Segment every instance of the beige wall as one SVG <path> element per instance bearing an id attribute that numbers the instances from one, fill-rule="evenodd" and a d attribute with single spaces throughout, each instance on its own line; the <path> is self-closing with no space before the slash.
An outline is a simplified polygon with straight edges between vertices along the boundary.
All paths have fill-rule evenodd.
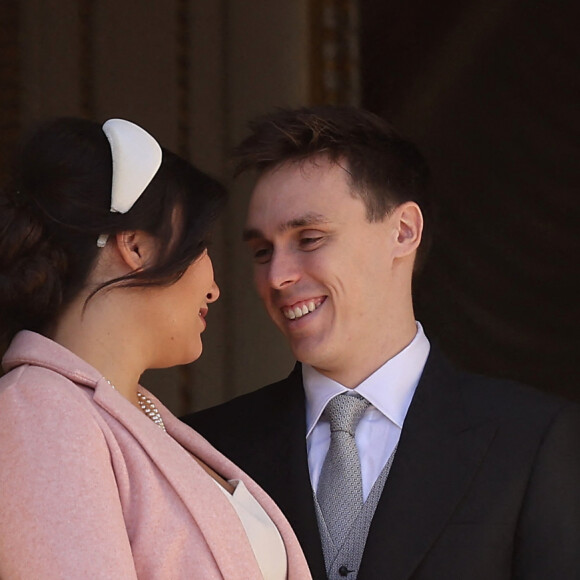
<path id="1" fill-rule="evenodd" d="M 308 0 L 156 0 L 26 0 L 21 3 L 21 113 L 23 125 L 50 115 L 80 115 L 102 120 L 113 116 L 126 117 L 147 127 L 164 145 L 189 155 L 195 164 L 229 184 L 232 196 L 215 241 L 213 252 L 217 278 L 222 291 L 221 300 L 211 308 L 204 340 L 205 352 L 202 359 L 189 368 L 150 372 L 145 379 L 176 412 L 207 406 L 283 376 L 292 366 L 292 360 L 282 340 L 266 318 L 251 287 L 251 267 L 239 240 L 250 186 L 246 179 L 232 184 L 227 165 L 227 153 L 242 135 L 248 119 L 275 106 L 305 104 L 309 91 Z"/>

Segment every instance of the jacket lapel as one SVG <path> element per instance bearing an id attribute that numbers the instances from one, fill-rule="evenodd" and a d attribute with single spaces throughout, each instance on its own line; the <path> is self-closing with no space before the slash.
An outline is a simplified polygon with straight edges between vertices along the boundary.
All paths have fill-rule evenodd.
<path id="1" fill-rule="evenodd" d="M 305 580 L 310 578 L 306 561 L 294 532 L 279 508 L 268 494 L 240 468 L 219 452 L 202 437 L 167 412 L 169 418 L 168 431 L 184 448 L 190 450 L 199 458 L 229 480 L 235 479 L 243 481 L 248 490 L 266 512 L 277 527 L 283 540 L 286 549 L 288 560 L 288 580 Z M 229 540 L 225 545 L 225 549 L 220 555 L 221 559 L 227 560 L 229 566 L 234 563 L 236 567 L 236 572 L 243 577 L 254 577 L 255 572 L 248 568 L 241 572 L 241 564 L 237 556 L 232 558 L 232 552 Z M 230 516 L 228 514 L 226 535 L 221 531 L 216 539 L 220 543 L 220 547 L 224 547 L 224 537 L 231 537 L 233 527 Z M 244 549 L 251 548 L 244 531 L 243 538 Z M 197 495 L 193 499 L 194 503 L 200 502 Z M 254 557 L 249 560 L 254 564 Z M 220 490 L 220 497 L 224 495 Z"/>
<path id="2" fill-rule="evenodd" d="M 306 430 L 305 401 L 302 383 L 301 366 L 297 364 L 290 376 L 281 381 L 217 407 L 196 413 L 183 419 L 205 436 L 230 459 L 261 485 L 280 508 L 287 518 L 300 542 L 315 580 L 326 580 L 326 576 L 309 475 L 305 436 Z"/>
<path id="3" fill-rule="evenodd" d="M 268 418 L 259 422 L 259 431 L 253 439 L 256 444 L 254 461 L 261 485 L 265 488 L 287 517 L 299 540 L 310 567 L 314 579 L 326 579 L 326 575 L 314 505 L 309 473 L 305 437 L 306 432 L 305 403 L 300 364 L 294 370 L 287 379 L 277 384 L 264 403 L 265 412 L 260 415 Z"/>
<path id="4" fill-rule="evenodd" d="M 465 410 L 460 381 L 457 374 L 433 348 L 406 418 L 394 462 L 372 522 L 358 578 L 362 580 L 404 580 L 410 577 L 441 532 L 465 493 L 495 434 L 496 426 L 492 423 L 474 421 Z"/>
<path id="5" fill-rule="evenodd" d="M 205 439 L 184 425 L 151 395 L 164 418 L 168 433 L 164 432 L 147 417 L 116 392 L 102 378 L 96 386 L 94 400 L 125 428 L 132 435 L 173 488 L 199 526 L 221 572 L 225 577 L 243 580 L 249 577 L 259 577 L 261 573 L 242 525 L 233 508 L 217 485 L 213 485 L 205 472 L 191 457 L 191 452 L 219 471 L 227 478 L 234 478 L 240 475 L 239 471 L 217 451 L 210 446 Z M 222 458 L 224 465 L 216 465 Z"/>

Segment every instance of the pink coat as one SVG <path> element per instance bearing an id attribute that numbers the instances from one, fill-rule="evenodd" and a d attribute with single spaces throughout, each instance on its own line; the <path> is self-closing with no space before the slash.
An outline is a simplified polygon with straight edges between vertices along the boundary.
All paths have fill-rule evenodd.
<path id="1" fill-rule="evenodd" d="M 254 580 L 262 577 L 243 528 L 227 498 L 190 455 L 194 454 L 227 479 L 241 479 L 277 526 L 287 549 L 289 580 L 305 580 L 311 577 L 298 542 L 283 514 L 259 486 L 192 429 L 185 425 L 154 399 L 165 421 L 168 435 L 108 384 L 99 372 L 65 348 L 36 333 L 24 331 L 16 336 L 2 362 L 8 374 L 0 379 L 0 569 L 1 579 L 145 579 Z"/>

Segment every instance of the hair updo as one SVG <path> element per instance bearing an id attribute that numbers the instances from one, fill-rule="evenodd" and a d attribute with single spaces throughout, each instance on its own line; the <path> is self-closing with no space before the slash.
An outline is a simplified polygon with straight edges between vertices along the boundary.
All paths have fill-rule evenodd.
<path id="1" fill-rule="evenodd" d="M 162 165 L 134 206 L 125 214 L 111 212 L 112 156 L 109 142 L 100 124 L 82 119 L 60 118 L 46 123 L 33 132 L 20 150 L 11 182 L 0 194 L 0 340 L 7 341 L 22 328 L 45 333 L 62 310 L 85 285 L 100 250 L 96 243 L 98 236 L 130 230 L 146 231 L 158 240 L 161 250 L 155 263 L 147 268 L 107 282 L 96 291 L 113 286 L 139 286 L 170 285 L 179 279 L 191 263 L 201 255 L 207 246 L 209 233 L 225 201 L 225 190 L 219 183 L 176 155 L 162 148 Z"/>

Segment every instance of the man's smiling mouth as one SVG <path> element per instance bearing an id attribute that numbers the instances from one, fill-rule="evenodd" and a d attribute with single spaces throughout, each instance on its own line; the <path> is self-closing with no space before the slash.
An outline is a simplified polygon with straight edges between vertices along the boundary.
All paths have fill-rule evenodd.
<path id="1" fill-rule="evenodd" d="M 324 297 L 319 297 L 317 298 L 298 302 L 289 307 L 282 307 L 281 310 L 286 319 L 293 320 L 304 317 L 317 309 L 324 301 Z"/>

